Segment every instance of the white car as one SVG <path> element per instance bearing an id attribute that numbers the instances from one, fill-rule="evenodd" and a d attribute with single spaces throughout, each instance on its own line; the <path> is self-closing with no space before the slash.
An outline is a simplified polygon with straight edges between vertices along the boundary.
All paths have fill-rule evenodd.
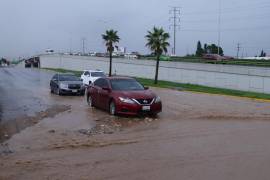
<path id="1" fill-rule="evenodd" d="M 100 70 L 84 70 L 81 76 L 81 78 L 83 82 L 84 85 L 89 85 L 99 78 L 101 77 L 105 77 L 106 76 L 104 72 Z"/>

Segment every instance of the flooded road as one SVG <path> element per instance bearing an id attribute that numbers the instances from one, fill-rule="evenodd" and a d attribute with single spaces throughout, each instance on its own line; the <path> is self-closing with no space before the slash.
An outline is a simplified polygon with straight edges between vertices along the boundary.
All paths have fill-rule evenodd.
<path id="1" fill-rule="evenodd" d="M 9 69 L 5 74 L 15 74 L 19 72 L 24 76 L 37 77 L 36 82 L 14 83 L 14 89 L 26 88 L 33 95 L 22 95 L 30 99 L 21 99 L 22 103 L 18 102 L 17 108 L 26 103 L 29 111 L 19 111 L 14 113 L 41 118 L 34 124 L 14 135 L 4 143 L 5 153 L 0 154 L 0 179 L 114 179 L 118 180 L 133 179 L 179 179 L 226 180 L 230 179 L 245 180 L 253 179 L 268 180 L 270 176 L 270 143 L 268 137 L 270 137 L 270 103 L 248 99 L 171 90 L 166 89 L 152 88 L 161 98 L 163 102 L 163 111 L 157 118 L 115 117 L 111 116 L 106 112 L 87 106 L 84 97 L 58 96 L 49 93 L 47 82 L 53 73 L 36 70 L 23 70 Z M 69 108 L 60 112 L 56 112 L 51 116 L 44 116 L 56 106 Z M 4 107 L 2 122 L 12 121 L 7 119 L 14 115 L 6 113 L 7 107 Z M 39 91 L 34 91 L 29 87 L 36 87 Z M 14 110 L 11 104 L 9 111 Z M 17 83 L 20 87 L 15 87 Z"/>
<path id="2" fill-rule="evenodd" d="M 1 121 L 5 121 L 17 118 L 19 116 L 26 115 L 30 115 L 28 116 L 34 115 L 34 112 L 37 112 L 47 108 L 48 104 L 43 97 L 45 88 L 47 88 L 48 84 L 48 79 L 52 76 L 48 73 L 44 73 L 39 71 L 29 69 L 19 68 L 0 68 L 0 88 L 1 94 L 0 99 L 2 112 L 2 116 Z"/>
<path id="3" fill-rule="evenodd" d="M 23 129 L 36 123 L 40 120 L 46 116 L 53 116 L 68 109 L 69 108 L 58 102 L 52 97 L 48 96 L 48 84 L 51 77 L 53 73 L 40 71 L 35 69 L 28 69 L 17 67 L 15 68 L 0 68 L 0 90 L 1 94 L 0 99 L 0 142 L 8 138 L 14 134 L 19 132 Z"/>

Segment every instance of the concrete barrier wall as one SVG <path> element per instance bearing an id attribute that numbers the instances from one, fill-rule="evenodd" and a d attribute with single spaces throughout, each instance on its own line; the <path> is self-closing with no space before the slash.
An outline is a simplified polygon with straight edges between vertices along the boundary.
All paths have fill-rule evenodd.
<path id="1" fill-rule="evenodd" d="M 164 62 L 163 60 L 160 64 L 159 75 L 159 80 L 164 80 L 183 83 L 188 83 L 216 87 L 264 93 L 270 93 L 270 68 L 252 67 L 244 66 L 222 65 L 175 62 Z M 43 68 L 59 68 L 75 70 L 96 69 L 100 69 L 107 73 L 109 68 L 109 58 L 95 57 L 69 56 L 61 55 L 42 55 L 40 58 L 40 66 Z M 123 59 L 115 58 L 114 57 L 113 62 L 112 72 L 121 75 L 133 76 L 145 78 L 154 78 L 155 70 L 155 61 L 147 60 Z"/>

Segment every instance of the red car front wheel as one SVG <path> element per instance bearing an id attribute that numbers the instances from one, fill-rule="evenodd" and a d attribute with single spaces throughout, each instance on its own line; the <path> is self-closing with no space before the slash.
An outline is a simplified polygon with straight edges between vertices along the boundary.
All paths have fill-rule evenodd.
<path id="1" fill-rule="evenodd" d="M 93 106 L 92 98 L 90 94 L 87 94 L 87 103 L 90 107 L 94 107 Z"/>
<path id="2" fill-rule="evenodd" d="M 114 101 L 113 100 L 110 102 L 109 109 L 109 113 L 112 115 L 116 115 L 116 106 Z"/>

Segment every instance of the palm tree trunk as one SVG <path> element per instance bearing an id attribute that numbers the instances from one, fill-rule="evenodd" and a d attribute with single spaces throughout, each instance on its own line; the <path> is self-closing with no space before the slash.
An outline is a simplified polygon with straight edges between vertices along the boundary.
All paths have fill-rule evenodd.
<path id="1" fill-rule="evenodd" d="M 109 76 L 113 75 L 112 74 L 112 52 L 110 51 L 109 53 L 110 59 L 109 72 Z"/>
<path id="2" fill-rule="evenodd" d="M 157 84 L 158 82 L 158 75 L 159 67 L 160 55 L 157 55 L 156 68 L 155 77 L 154 84 Z"/>

